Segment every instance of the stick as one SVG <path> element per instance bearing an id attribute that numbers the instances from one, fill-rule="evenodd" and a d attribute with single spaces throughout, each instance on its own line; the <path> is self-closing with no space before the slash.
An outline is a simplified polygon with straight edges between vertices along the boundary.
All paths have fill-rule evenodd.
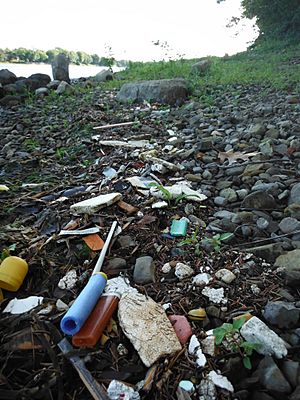
<path id="1" fill-rule="evenodd" d="M 99 126 L 93 127 L 94 130 L 104 129 L 117 127 L 126 126 L 132 125 L 136 123 L 137 122 L 125 122 L 121 123 L 111 124 Z"/>
<path id="2" fill-rule="evenodd" d="M 103 262 L 111 240 L 117 225 L 117 221 L 114 221 L 110 229 L 109 233 L 102 249 L 98 260 L 93 271 L 92 275 L 96 274 L 96 273 L 100 272 Z"/>
<path id="3" fill-rule="evenodd" d="M 83 361 L 77 356 L 68 356 L 68 353 L 73 351 L 73 348 L 66 338 L 63 338 L 58 344 L 58 346 L 66 358 L 68 358 L 78 373 L 81 379 L 92 396 L 96 400 L 110 400 L 106 392 L 100 385 L 93 377 L 86 367 Z"/>

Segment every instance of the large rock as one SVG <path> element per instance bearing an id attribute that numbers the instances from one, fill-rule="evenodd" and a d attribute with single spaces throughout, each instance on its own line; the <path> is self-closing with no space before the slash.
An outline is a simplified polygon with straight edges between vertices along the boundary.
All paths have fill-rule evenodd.
<path id="1" fill-rule="evenodd" d="M 161 103 L 174 104 L 178 105 L 183 103 L 186 98 L 188 93 L 187 84 L 184 79 L 164 79 L 162 80 L 155 80 L 134 82 L 123 85 L 117 95 L 117 99 L 122 102 L 142 102 L 143 100 L 150 101 L 155 101 Z"/>
<path id="2" fill-rule="evenodd" d="M 69 60 L 67 56 L 65 54 L 61 53 L 54 57 L 54 59 L 52 63 L 52 71 L 53 79 L 55 80 L 64 81 L 68 83 L 70 83 L 69 70 Z"/>
<path id="3" fill-rule="evenodd" d="M 255 375 L 259 377 L 260 382 L 263 386 L 266 389 L 272 393 L 277 394 L 277 395 L 282 394 L 280 395 L 291 393 L 292 389 L 289 383 L 284 376 L 272 358 L 273 357 L 265 357 L 260 363 L 256 372 L 255 371 Z"/>
<path id="4" fill-rule="evenodd" d="M 28 86 L 30 90 L 35 90 L 41 87 L 45 87 L 51 80 L 50 76 L 49 75 L 40 73 L 35 73 L 37 74 L 33 74 L 27 78 L 27 86 Z"/>
<path id="5" fill-rule="evenodd" d="M 298 183 L 294 185 L 291 190 L 289 200 L 289 205 L 294 204 L 299 204 L 300 206 L 300 183 Z"/>
<path id="6" fill-rule="evenodd" d="M 268 326 L 257 317 L 251 317 L 242 327 L 240 331 L 243 338 L 247 341 L 258 345 L 258 348 L 256 350 L 259 354 L 266 355 L 273 355 L 277 358 L 281 358 L 287 355 L 287 349 L 285 343 L 275 332 L 268 328 Z"/>
<path id="7" fill-rule="evenodd" d="M 120 325 L 123 331 L 135 348 L 144 364 L 148 367 L 157 361 L 160 357 L 173 354 L 181 350 L 181 345 L 173 328 L 163 308 L 149 297 L 147 297 L 142 294 L 133 292 L 122 295 L 119 305 L 118 315 Z"/>
<path id="8" fill-rule="evenodd" d="M 282 301 L 272 301 L 267 303 L 263 312 L 263 317 L 264 315 L 265 320 L 273 325 L 277 325 L 280 328 L 289 328 L 296 327 L 299 319 L 300 309 L 296 307 L 293 303 Z"/>
<path id="9" fill-rule="evenodd" d="M 248 252 L 253 254 L 261 258 L 262 258 L 268 262 L 273 263 L 276 259 L 276 258 L 282 254 L 282 247 L 281 243 L 272 243 L 270 244 L 253 247 L 247 249 Z"/>
<path id="10" fill-rule="evenodd" d="M 300 249 L 296 249 L 291 251 L 290 251 L 285 254 L 281 255 L 276 259 L 274 267 L 278 267 L 283 268 L 286 281 L 286 284 L 290 286 L 299 286 L 300 288 Z"/>
<path id="11" fill-rule="evenodd" d="M 210 68 L 212 63 L 211 60 L 207 59 L 203 59 L 205 60 L 201 60 L 196 63 L 192 65 L 191 69 L 192 73 L 197 74 L 203 74 L 207 72 Z"/>
<path id="12" fill-rule="evenodd" d="M 102 82 L 106 81 L 113 80 L 113 73 L 109 70 L 103 70 L 99 72 L 93 77 L 94 82 L 95 81 L 98 82 Z"/>
<path id="13" fill-rule="evenodd" d="M 245 197 L 243 201 L 242 200 L 241 208 L 262 210 L 265 209 L 272 210 L 276 208 L 276 204 L 275 200 L 273 196 L 264 191 L 255 191 Z"/>
<path id="14" fill-rule="evenodd" d="M 0 82 L 3 86 L 9 84 L 14 83 L 17 79 L 16 75 L 7 69 L 1 69 L 0 72 Z"/>

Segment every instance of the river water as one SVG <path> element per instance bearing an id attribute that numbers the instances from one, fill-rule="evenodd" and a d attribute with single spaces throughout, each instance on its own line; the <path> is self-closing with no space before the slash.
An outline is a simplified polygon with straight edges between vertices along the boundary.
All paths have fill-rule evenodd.
<path id="1" fill-rule="evenodd" d="M 7 69 L 12 72 L 18 77 L 22 76 L 24 77 L 28 77 L 33 74 L 38 73 L 43 73 L 49 75 L 53 80 L 51 65 L 49 64 L 39 64 L 35 63 L 31 64 L 4 63 L 0 63 L 0 69 Z M 69 64 L 69 71 L 70 79 L 74 79 L 82 77 L 87 77 L 96 75 L 99 72 L 108 68 L 103 66 L 85 65 L 77 65 Z M 114 73 L 123 68 L 113 67 Z"/>

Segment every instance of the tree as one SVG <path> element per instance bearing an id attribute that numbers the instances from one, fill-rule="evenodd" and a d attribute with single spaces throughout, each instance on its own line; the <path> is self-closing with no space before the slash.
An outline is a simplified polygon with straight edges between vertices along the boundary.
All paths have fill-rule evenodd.
<path id="1" fill-rule="evenodd" d="M 257 25 L 260 30 L 260 35 L 270 38 L 276 38 L 293 37 L 295 38 L 300 37 L 300 0 L 242 0 L 241 4 L 243 8 L 243 17 L 250 18 L 256 17 L 256 21 Z M 217 0 L 218 4 L 227 0 Z"/>

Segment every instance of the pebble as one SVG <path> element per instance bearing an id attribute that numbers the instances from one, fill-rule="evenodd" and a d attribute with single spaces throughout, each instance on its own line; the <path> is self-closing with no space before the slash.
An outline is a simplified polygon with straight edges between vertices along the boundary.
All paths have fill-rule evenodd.
<path id="1" fill-rule="evenodd" d="M 283 234 L 290 233 L 295 231 L 300 230 L 300 222 L 295 218 L 290 217 L 286 217 L 279 223 L 279 227 Z"/>
<path id="2" fill-rule="evenodd" d="M 176 263 L 175 272 L 176 277 L 180 280 L 182 280 L 191 276 L 194 274 L 194 271 L 190 266 L 180 262 Z"/>
<path id="3" fill-rule="evenodd" d="M 117 257 L 110 259 L 108 262 L 107 269 L 112 270 L 116 270 L 116 271 L 121 269 L 125 269 L 127 265 L 126 260 L 122 258 L 118 257 Z"/>
<path id="4" fill-rule="evenodd" d="M 300 249 L 294 249 L 296 250 L 289 251 L 286 253 L 278 256 L 274 264 L 274 267 L 279 267 L 283 269 L 283 271 L 287 285 L 292 286 L 298 287 L 300 284 L 300 265 L 299 261 L 300 257 Z"/>
<path id="5" fill-rule="evenodd" d="M 296 327 L 298 324 L 300 313 L 300 309 L 295 307 L 293 303 L 282 301 L 269 301 L 265 307 L 263 312 L 263 316 L 267 322 L 273 325 L 277 325 L 280 328 L 285 328 L 290 329 L 288 328 Z"/>
<path id="6" fill-rule="evenodd" d="M 213 280 L 212 276 L 210 274 L 206 273 L 201 273 L 193 277 L 192 283 L 196 285 L 197 286 L 203 286 L 209 283 L 209 282 Z"/>
<path id="7" fill-rule="evenodd" d="M 186 344 L 188 340 L 192 335 L 193 334 L 190 323 L 188 321 L 186 317 L 182 315 L 170 315 L 168 317 L 174 329 L 179 340 L 182 345 Z"/>
<path id="8" fill-rule="evenodd" d="M 72 269 L 73 270 L 68 271 L 64 277 L 59 280 L 58 287 L 61 289 L 66 289 L 70 290 L 74 288 L 76 284 L 77 280 L 77 275 L 76 270 Z"/>
<path id="9" fill-rule="evenodd" d="M 228 284 L 229 284 L 235 280 L 236 278 L 235 274 L 230 271 L 231 270 L 225 269 L 221 269 L 216 272 L 215 276 L 217 279 L 221 279 L 224 282 Z"/>
<path id="10" fill-rule="evenodd" d="M 137 257 L 136 261 L 133 274 L 134 282 L 140 284 L 144 284 L 148 283 L 155 282 L 155 267 L 153 262 L 153 258 L 150 256 L 143 256 L 138 258 Z"/>

